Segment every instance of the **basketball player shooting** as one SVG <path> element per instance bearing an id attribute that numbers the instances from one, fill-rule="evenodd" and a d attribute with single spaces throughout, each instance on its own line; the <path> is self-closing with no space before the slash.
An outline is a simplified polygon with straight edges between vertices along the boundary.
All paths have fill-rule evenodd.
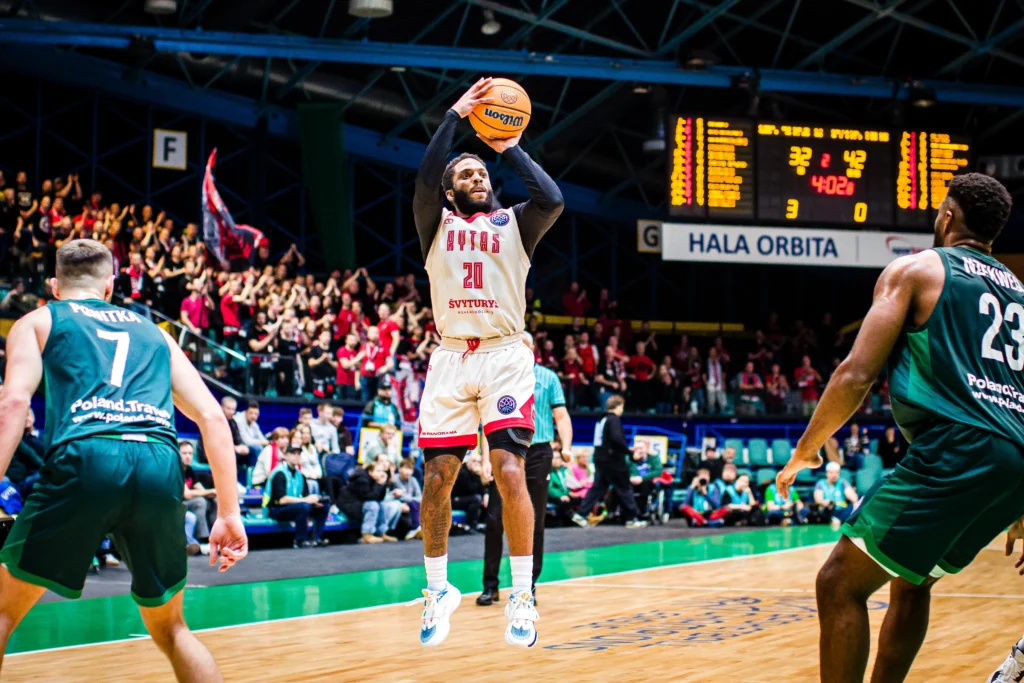
<path id="1" fill-rule="evenodd" d="M 479 137 L 517 172 L 529 191 L 529 201 L 504 210 L 496 203 L 487 169 L 481 158 L 464 152 L 448 162 L 458 122 L 469 115 L 477 105 L 490 103 L 491 78 L 484 78 L 471 87 L 446 114 L 427 149 L 417 177 L 413 206 L 415 222 L 430 282 L 433 309 L 442 344 L 431 356 L 420 412 L 419 443 L 425 458 L 425 480 L 421 508 L 427 580 L 419 641 L 425 646 L 438 646 L 448 636 L 451 614 L 461 602 L 461 593 L 447 581 L 447 538 L 451 523 L 450 493 L 467 450 L 475 446 L 481 422 L 490 448 L 490 463 L 504 507 L 503 522 L 509 543 L 513 588 L 505 610 L 507 620 L 506 641 L 513 646 L 532 647 L 537 641 L 535 605 L 531 591 L 534 514 L 525 479 L 524 459 L 534 432 L 534 357 L 521 341 L 525 315 L 525 283 L 535 247 L 563 210 L 563 198 L 555 182 L 519 147 L 520 134 L 503 140 Z M 444 208 L 444 198 L 455 210 Z"/>

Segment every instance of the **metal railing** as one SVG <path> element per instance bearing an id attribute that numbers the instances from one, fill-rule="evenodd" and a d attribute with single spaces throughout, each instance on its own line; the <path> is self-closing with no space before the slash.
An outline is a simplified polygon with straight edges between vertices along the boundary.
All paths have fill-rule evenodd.
<path id="1" fill-rule="evenodd" d="M 152 308 L 122 299 L 114 302 L 146 317 L 172 335 L 200 373 L 204 380 L 219 391 L 238 397 L 246 393 L 249 386 L 249 375 L 251 363 L 247 355 L 204 336 L 198 335 L 181 323 Z"/>

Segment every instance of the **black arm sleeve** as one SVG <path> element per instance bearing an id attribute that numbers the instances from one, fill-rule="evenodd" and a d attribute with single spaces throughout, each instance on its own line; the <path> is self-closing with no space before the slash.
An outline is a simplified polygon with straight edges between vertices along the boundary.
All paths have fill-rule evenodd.
<path id="1" fill-rule="evenodd" d="M 625 437 L 621 421 L 618 416 L 613 415 L 608 417 L 605 423 L 605 443 L 608 448 L 614 452 L 628 454 L 630 450 Z"/>
<path id="2" fill-rule="evenodd" d="M 443 196 L 441 192 L 441 182 L 447 160 L 453 146 L 456 127 L 460 117 L 454 110 L 449 109 L 427 148 L 417 175 L 413 201 L 414 220 L 421 245 L 422 256 L 426 258 L 440 223 L 443 204 Z"/>
<path id="3" fill-rule="evenodd" d="M 532 258 L 537 244 L 554 223 L 563 210 L 564 202 L 561 192 L 554 180 L 517 145 L 503 152 L 503 158 L 511 164 L 525 184 L 530 197 L 527 202 L 515 205 L 512 209 L 517 219 L 523 244 L 528 256 Z"/>

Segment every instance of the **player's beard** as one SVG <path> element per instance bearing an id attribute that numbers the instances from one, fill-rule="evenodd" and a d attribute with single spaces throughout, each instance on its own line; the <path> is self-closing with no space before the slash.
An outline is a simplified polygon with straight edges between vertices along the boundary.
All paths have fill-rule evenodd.
<path id="1" fill-rule="evenodd" d="M 466 216 L 471 216 L 477 213 L 487 213 L 492 210 L 493 200 L 493 193 L 488 189 L 486 198 L 482 200 L 473 200 L 470 193 L 453 188 L 453 202 L 459 214 Z"/>

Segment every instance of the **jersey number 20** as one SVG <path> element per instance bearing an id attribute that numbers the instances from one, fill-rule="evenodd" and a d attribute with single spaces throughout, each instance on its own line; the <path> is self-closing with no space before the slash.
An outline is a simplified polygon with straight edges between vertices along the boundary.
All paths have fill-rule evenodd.
<path id="1" fill-rule="evenodd" d="M 982 344 L 982 357 L 1002 362 L 1006 362 L 1012 370 L 1017 371 L 1024 369 L 1024 317 L 1024 307 L 1015 302 L 1008 305 L 1004 315 L 998 299 L 992 293 L 983 293 L 979 301 L 979 312 L 983 315 L 993 315 L 993 320 L 983 337 Z M 1004 344 L 1005 356 L 1004 361 L 1004 352 L 994 347 L 993 344 L 1003 322 L 1012 322 L 1016 319 L 1017 327 L 1010 332 L 1015 344 Z"/>
<path id="2" fill-rule="evenodd" d="M 126 332 L 112 332 L 100 329 L 97 329 L 96 333 L 100 339 L 116 342 L 116 345 L 111 372 L 110 384 L 115 387 L 120 387 L 122 386 L 130 342 L 130 335 Z"/>
<path id="3" fill-rule="evenodd" d="M 463 285 L 465 289 L 479 289 L 483 288 L 483 262 L 465 262 L 463 265 L 466 271 Z"/>

